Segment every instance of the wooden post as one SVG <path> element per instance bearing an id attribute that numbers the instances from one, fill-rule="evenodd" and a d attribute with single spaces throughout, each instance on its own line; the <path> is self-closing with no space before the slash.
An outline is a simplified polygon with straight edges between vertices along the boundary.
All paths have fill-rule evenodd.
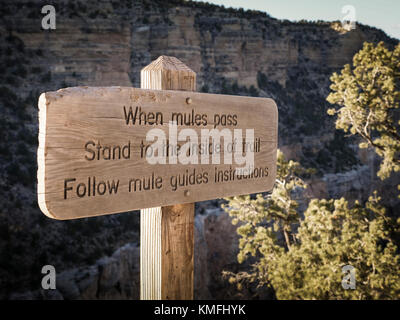
<path id="1" fill-rule="evenodd" d="M 150 208 L 141 210 L 140 244 L 141 248 L 140 255 L 141 287 L 140 296 L 142 300 L 153 300 L 166 299 L 171 300 L 184 299 L 188 300 L 193 299 L 194 253 L 194 203 L 181 204 L 163 207 Z M 189 68 L 179 60 L 174 57 L 161 56 L 141 70 L 141 89 L 196 91 L 196 73 Z"/>

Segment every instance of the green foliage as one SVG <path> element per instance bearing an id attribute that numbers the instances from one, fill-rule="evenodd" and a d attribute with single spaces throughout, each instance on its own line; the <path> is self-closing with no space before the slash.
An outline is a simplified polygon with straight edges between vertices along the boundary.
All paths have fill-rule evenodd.
<path id="1" fill-rule="evenodd" d="M 17 99 L 17 97 L 15 93 L 12 90 L 5 86 L 1 86 L 0 89 L 0 98 L 4 105 L 9 108 L 13 108 Z"/>
<path id="2" fill-rule="evenodd" d="M 49 71 L 41 77 L 41 82 L 47 83 L 51 81 L 51 72 Z"/>
<path id="3" fill-rule="evenodd" d="M 250 96 L 257 97 L 259 96 L 259 91 L 253 86 L 255 85 L 251 85 L 249 89 L 249 92 Z"/>
<path id="4" fill-rule="evenodd" d="M 363 205 L 357 202 L 351 206 L 346 199 L 330 200 L 311 199 L 302 219 L 298 212 L 298 202 L 294 196 L 299 190 L 307 186 L 298 176 L 305 170 L 295 161 L 286 161 L 282 153 L 278 151 L 278 166 L 276 186 L 270 195 L 244 196 L 229 198 L 225 209 L 233 218 L 233 224 L 241 223 L 237 230 L 240 236 L 238 260 L 240 263 L 251 257 L 255 259 L 251 272 L 225 273 L 231 283 L 236 283 L 240 289 L 245 281 L 273 287 L 279 299 L 400 299 L 400 254 L 390 235 L 400 232 L 399 222 L 396 224 L 385 215 L 385 209 L 379 203 L 379 199 L 375 194 Z M 343 273 L 341 268 L 346 265 L 352 265 L 356 271 L 356 290 L 345 290 L 342 286 Z"/>
<path id="5" fill-rule="evenodd" d="M 255 97 L 259 96 L 259 91 L 253 84 L 249 87 L 239 85 L 237 81 L 230 81 L 224 78 L 223 78 L 220 84 L 221 88 L 219 92 L 217 93 L 233 95 L 251 96 L 255 96 Z M 208 85 L 205 89 L 209 89 Z"/>
<path id="6" fill-rule="evenodd" d="M 381 42 L 375 46 L 370 43 L 364 43 L 363 49 L 353 57 L 353 65 L 346 64 L 340 74 L 334 73 L 331 78 L 331 92 L 327 98 L 328 103 L 339 105 L 338 109 L 331 108 L 327 111 L 331 115 L 337 115 L 336 128 L 341 129 L 353 135 L 358 135 L 364 139 L 359 148 L 373 147 L 377 154 L 383 158 L 377 175 L 382 179 L 388 178 L 392 172 L 400 171 L 400 136 L 398 132 L 400 123 L 399 118 L 400 94 L 400 43 L 391 51 Z"/>
<path id="7" fill-rule="evenodd" d="M 268 83 L 268 81 L 267 76 L 263 73 L 259 71 L 258 70 L 257 77 L 257 83 L 259 88 L 263 88 L 267 87 Z"/>
<path id="8" fill-rule="evenodd" d="M 204 84 L 201 89 L 201 92 L 206 93 L 210 92 L 209 91 L 209 86 L 206 84 Z"/>

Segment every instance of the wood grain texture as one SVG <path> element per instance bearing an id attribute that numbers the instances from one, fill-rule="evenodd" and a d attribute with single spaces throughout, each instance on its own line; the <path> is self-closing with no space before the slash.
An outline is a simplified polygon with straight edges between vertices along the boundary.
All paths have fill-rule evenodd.
<path id="1" fill-rule="evenodd" d="M 244 97 L 168 90 L 150 90 L 116 87 L 99 88 L 91 87 L 75 87 L 42 94 L 39 103 L 38 193 L 39 206 L 46 215 L 58 219 L 72 219 L 134 210 L 143 208 L 193 202 L 270 190 L 274 184 L 276 167 L 277 129 L 277 109 L 272 99 Z M 237 126 L 220 126 L 216 129 L 244 129 L 254 128 L 255 137 L 260 137 L 261 145 L 260 152 L 255 153 L 255 167 L 268 167 L 268 174 L 261 178 L 226 180 L 215 182 L 215 170 L 225 170 L 242 166 L 235 163 L 225 165 L 221 154 L 221 164 L 213 164 L 210 157 L 209 164 L 160 164 L 150 164 L 145 157 L 141 159 L 141 142 L 151 145 L 154 141 L 146 142 L 146 136 L 150 129 L 158 128 L 168 135 L 168 123 L 172 118 L 171 113 L 189 114 L 193 112 L 206 115 L 208 120 L 207 126 L 179 126 L 179 130 L 186 128 L 193 129 L 200 138 L 202 129 L 214 129 L 214 114 L 237 114 Z M 151 125 L 126 124 L 123 106 L 137 107 L 146 112 L 163 113 L 164 117 L 163 124 Z M 118 149 L 116 149 L 116 160 L 103 160 L 103 153 L 98 160 L 96 144 L 110 148 L 128 146 L 130 141 L 130 159 L 118 158 Z M 174 190 L 173 185 L 179 177 L 183 179 L 194 172 L 198 174 L 208 174 L 208 182 L 185 183 Z M 159 177 L 162 181 L 162 187 L 158 189 L 153 186 L 145 189 L 146 184 Z M 84 148 L 87 142 L 93 143 L 89 152 Z M 93 157 L 92 151 L 96 153 L 96 159 L 88 160 L 87 156 Z M 180 83 L 184 80 L 171 80 L 171 83 Z M 189 97 L 192 101 L 190 105 L 186 102 Z"/>
<path id="2" fill-rule="evenodd" d="M 162 268 L 161 273 L 162 277 L 162 286 L 161 295 L 162 299 L 171 300 L 189 300 L 193 299 L 194 283 L 194 215 L 195 207 L 193 202 L 189 204 L 181 204 L 170 206 L 162 207 L 162 238 L 161 242 L 162 248 Z"/>
<path id="3" fill-rule="evenodd" d="M 194 203 L 189 203 L 141 210 L 141 299 L 165 299 L 169 300 L 184 299 L 193 299 L 194 283 Z M 141 87 L 145 89 L 183 90 L 196 91 L 196 74 L 180 61 L 173 57 L 162 56 L 141 71 Z M 150 237 L 148 233 L 153 233 Z"/>
<path id="4" fill-rule="evenodd" d="M 161 273 L 162 265 L 161 263 L 162 259 L 162 248 L 161 244 L 162 238 L 162 207 L 156 207 L 154 208 L 142 209 L 140 213 L 140 296 L 141 300 L 161 300 L 161 283 L 162 271 Z"/>

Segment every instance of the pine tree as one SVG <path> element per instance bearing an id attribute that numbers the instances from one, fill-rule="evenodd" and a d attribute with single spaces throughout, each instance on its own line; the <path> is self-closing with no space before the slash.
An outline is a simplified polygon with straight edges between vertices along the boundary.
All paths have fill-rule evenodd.
<path id="1" fill-rule="evenodd" d="M 382 179 L 389 177 L 392 172 L 400 171 L 400 149 L 399 118 L 400 96 L 400 44 L 392 51 L 386 48 L 383 42 L 375 46 L 370 43 L 364 43 L 363 49 L 353 57 L 353 65 L 346 64 L 340 74 L 334 73 L 331 78 L 331 92 L 327 98 L 327 101 L 338 106 L 338 109 L 332 108 L 328 110 L 328 114 L 337 115 L 336 128 L 341 129 L 348 133 L 362 137 L 363 142 L 358 145 L 362 148 L 373 147 L 376 152 L 382 159 L 378 176 Z"/>
<path id="2" fill-rule="evenodd" d="M 236 232 L 240 235 L 238 260 L 240 263 L 251 257 L 256 259 L 250 272 L 240 272 L 236 274 L 225 272 L 225 276 L 240 289 L 245 282 L 256 283 L 260 286 L 271 286 L 275 291 L 278 299 L 400 299 L 400 256 L 391 235 L 399 232 L 398 225 L 385 215 L 385 208 L 379 204 L 379 197 L 375 194 L 363 205 L 357 202 L 351 206 L 346 199 L 330 200 L 311 199 L 302 219 L 298 213 L 298 200 L 293 196 L 306 186 L 305 182 L 297 176 L 304 171 L 298 162 L 286 161 L 282 153 L 278 150 L 278 166 L 276 186 L 270 194 L 265 195 L 259 194 L 254 198 L 243 196 L 228 198 L 228 203 L 224 208 L 233 218 L 233 224 L 241 223 Z M 341 268 L 346 265 L 350 265 L 356 269 L 356 289 L 345 290 L 342 286 L 343 273 Z"/>

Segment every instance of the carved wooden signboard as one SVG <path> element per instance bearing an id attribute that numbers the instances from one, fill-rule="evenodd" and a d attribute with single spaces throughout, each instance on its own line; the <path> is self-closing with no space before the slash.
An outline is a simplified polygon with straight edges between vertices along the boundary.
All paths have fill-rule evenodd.
<path id="1" fill-rule="evenodd" d="M 278 114 L 275 103 L 270 99 L 163 90 L 150 90 L 122 87 L 75 87 L 41 94 L 39 101 L 38 197 L 40 209 L 49 217 L 57 219 L 71 219 L 181 203 L 187 203 L 229 196 L 266 191 L 271 189 L 275 182 Z"/>

